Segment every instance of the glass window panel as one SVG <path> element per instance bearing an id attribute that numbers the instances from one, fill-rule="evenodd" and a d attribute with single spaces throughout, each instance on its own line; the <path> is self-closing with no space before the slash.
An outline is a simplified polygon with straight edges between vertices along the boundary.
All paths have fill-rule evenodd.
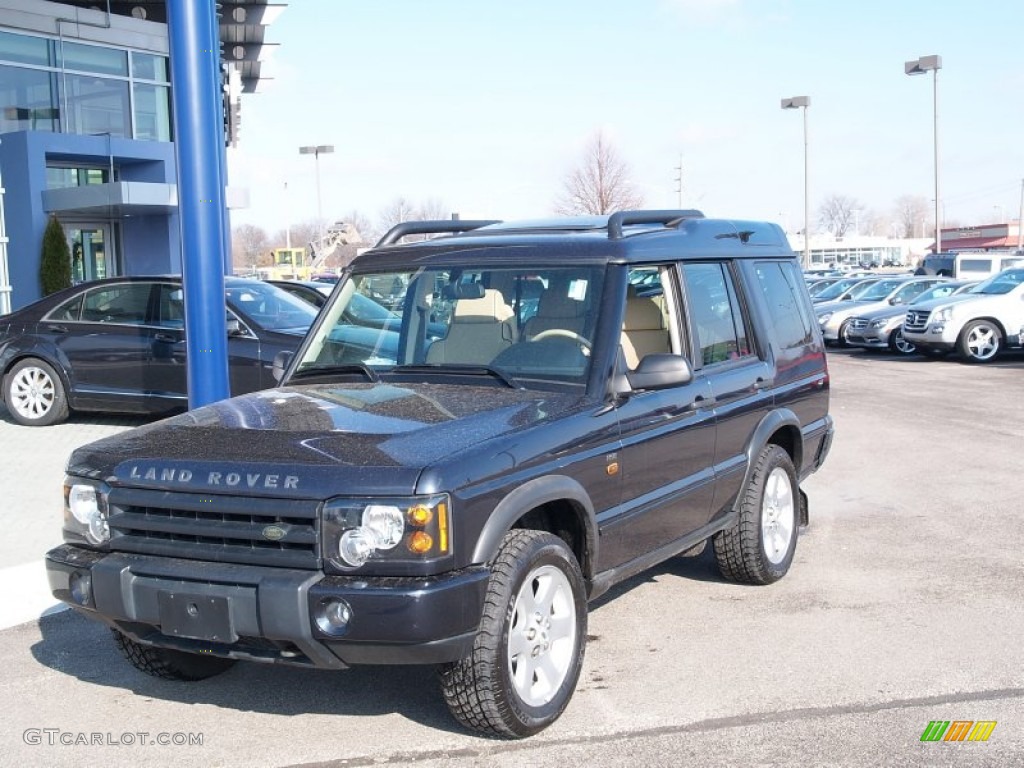
<path id="1" fill-rule="evenodd" d="M 106 183 L 109 179 L 108 169 L 88 168 L 48 167 L 46 171 L 47 175 L 47 189 L 53 189 L 64 188 Z"/>
<path id="2" fill-rule="evenodd" d="M 0 60 L 43 66 L 51 66 L 50 49 L 50 41 L 44 38 L 28 36 L 0 31 Z"/>
<path id="3" fill-rule="evenodd" d="M 164 86 L 141 84 L 134 84 L 135 138 L 140 139 L 160 141 L 171 141 L 171 129 L 169 88 Z"/>
<path id="4" fill-rule="evenodd" d="M 151 289 L 151 283 L 133 283 L 96 289 L 87 293 L 82 314 L 82 320 L 106 323 L 125 324 L 142 324 L 146 322 L 147 310 Z"/>
<path id="5" fill-rule="evenodd" d="M 132 52 L 132 74 L 135 79 L 151 80 L 165 83 L 169 82 L 168 71 L 168 61 L 167 57 L 152 54 L 137 52 Z"/>
<path id="6" fill-rule="evenodd" d="M 120 137 L 128 137 L 130 133 L 128 83 L 123 81 L 110 80 L 81 75 L 67 75 L 64 79 L 67 89 L 67 101 L 68 109 L 67 130 L 72 133 L 87 134 L 107 134 Z"/>
<path id="7" fill-rule="evenodd" d="M 62 46 L 58 44 L 58 51 L 63 50 L 64 69 L 92 72 L 101 74 L 128 76 L 127 51 L 119 49 L 73 43 L 65 41 Z"/>
<path id="8" fill-rule="evenodd" d="M 24 130 L 47 131 L 59 131 L 59 112 L 55 105 L 54 75 L 48 72 L 5 65 L 0 66 L 0 133 Z"/>
<path id="9" fill-rule="evenodd" d="M 711 263 L 687 263 L 683 268 L 687 285 L 689 312 L 695 324 L 698 341 L 704 364 L 709 365 L 748 356 L 753 351 L 749 343 L 745 320 L 728 271 L 725 264 Z"/>

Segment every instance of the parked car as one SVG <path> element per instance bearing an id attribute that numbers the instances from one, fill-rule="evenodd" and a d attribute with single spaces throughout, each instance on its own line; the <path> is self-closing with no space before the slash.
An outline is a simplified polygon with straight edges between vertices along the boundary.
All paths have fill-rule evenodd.
<path id="1" fill-rule="evenodd" d="M 815 312 L 826 344 L 845 345 L 845 334 L 851 317 L 860 313 L 888 307 L 904 305 L 921 293 L 944 279 L 936 277 L 913 277 L 905 275 L 871 281 L 855 287 L 841 300 L 815 304 Z"/>
<path id="2" fill-rule="evenodd" d="M 843 279 L 843 277 L 833 276 L 834 277 L 818 278 L 812 281 L 808 282 L 808 294 L 813 298 L 837 282 Z"/>
<path id="3" fill-rule="evenodd" d="M 920 294 L 906 305 L 887 305 L 881 308 L 866 312 L 860 312 L 850 317 L 844 337 L 847 344 L 858 348 L 888 350 L 897 354 L 908 355 L 916 352 L 916 346 L 904 338 L 902 328 L 907 310 L 925 302 L 963 293 L 978 285 L 979 281 L 963 281 L 947 280 L 934 285 Z"/>
<path id="4" fill-rule="evenodd" d="M 334 287 L 333 283 L 316 280 L 280 280 L 272 279 L 264 281 L 282 289 L 308 302 L 318 309 L 324 305 Z"/>
<path id="5" fill-rule="evenodd" d="M 936 300 L 908 310 L 904 323 L 903 336 L 926 354 L 941 355 L 957 350 L 966 361 L 976 363 L 991 362 L 1003 349 L 1024 347 L 1024 268 L 1010 268 L 980 283 L 969 293 Z"/>
<path id="6" fill-rule="evenodd" d="M 117 277 L 86 283 L 53 294 L 0 319 L 0 371 L 3 379 L 2 398 L 12 417 L 22 425 L 43 426 L 63 421 L 71 411 L 159 414 L 188 408 L 183 293 L 180 277 Z M 225 281 L 228 322 L 228 359 L 231 394 L 242 394 L 275 385 L 271 366 L 278 352 L 295 350 L 317 313 L 311 305 L 264 281 L 227 277 Z"/>
<path id="7" fill-rule="evenodd" d="M 848 296 L 857 287 L 866 284 L 870 281 L 875 281 L 881 278 L 877 276 L 868 277 L 858 276 L 856 277 L 846 277 L 839 279 L 816 294 L 812 296 L 813 303 L 816 304 L 828 301 L 842 300 Z"/>
<path id="8" fill-rule="evenodd" d="M 789 572 L 809 506 L 800 484 L 824 463 L 833 437 L 827 360 L 794 255 L 780 226 L 759 222 L 706 219 L 697 211 L 628 211 L 602 217 L 502 224 L 461 220 L 398 225 L 375 248 L 357 257 L 317 319 L 276 389 L 237 397 L 77 450 L 68 461 L 64 545 L 47 553 L 48 580 L 55 596 L 114 629 L 113 640 L 132 665 L 156 677 L 199 681 L 244 660 L 337 670 L 356 665 L 438 664 L 441 693 L 457 722 L 489 736 L 521 738 L 538 732 L 559 718 L 577 687 L 588 639 L 588 604 L 614 585 L 674 556 L 710 546 L 724 578 L 747 584 L 772 584 Z M 398 327 L 374 331 L 383 345 L 398 337 L 391 358 L 344 341 L 346 309 L 367 286 L 401 284 Z M 450 300 L 443 339 L 429 340 L 425 328 L 433 307 Z M 533 315 L 517 300 L 528 284 L 545 286 Z M 685 608 L 664 605 L 657 620 L 685 618 Z M 402 232 L 446 234 L 427 240 L 402 244 Z"/>

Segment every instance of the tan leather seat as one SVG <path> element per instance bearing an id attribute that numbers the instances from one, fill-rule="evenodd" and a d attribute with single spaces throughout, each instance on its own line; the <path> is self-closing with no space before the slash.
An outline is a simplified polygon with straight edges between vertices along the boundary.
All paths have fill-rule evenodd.
<path id="1" fill-rule="evenodd" d="M 526 338 L 531 338 L 546 330 L 563 329 L 582 335 L 585 321 L 585 304 L 568 296 L 568 286 L 560 286 L 552 285 L 540 296 L 536 315 L 527 320 L 523 328 L 523 333 Z"/>
<path id="2" fill-rule="evenodd" d="M 433 343 L 427 351 L 426 360 L 427 364 L 488 364 L 501 352 L 514 343 L 514 326 L 509 320 L 514 316 L 511 307 L 505 303 L 501 293 L 493 289 L 476 288 L 472 286 L 460 286 L 463 297 L 456 300 L 453 316 L 446 337 Z"/>
<path id="3" fill-rule="evenodd" d="M 643 357 L 652 353 L 671 353 L 671 342 L 659 297 L 637 297 L 634 290 L 631 286 L 628 290 L 621 341 L 621 345 L 628 367 L 633 370 Z"/>

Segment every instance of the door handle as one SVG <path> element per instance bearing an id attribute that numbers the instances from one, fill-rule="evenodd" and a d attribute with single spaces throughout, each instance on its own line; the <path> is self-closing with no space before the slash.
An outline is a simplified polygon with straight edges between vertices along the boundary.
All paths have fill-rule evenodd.
<path id="1" fill-rule="evenodd" d="M 696 395 L 693 401 L 693 407 L 698 408 L 705 407 L 703 408 L 713 407 L 716 403 L 716 398 L 712 395 L 704 396 L 706 395 Z"/>
<path id="2" fill-rule="evenodd" d="M 157 341 L 168 343 L 178 343 L 181 339 L 172 334 L 161 333 L 157 333 L 153 338 Z"/>
<path id="3" fill-rule="evenodd" d="M 56 324 L 49 326 L 49 330 L 55 333 L 64 334 L 68 332 L 68 328 L 63 325 Z"/>

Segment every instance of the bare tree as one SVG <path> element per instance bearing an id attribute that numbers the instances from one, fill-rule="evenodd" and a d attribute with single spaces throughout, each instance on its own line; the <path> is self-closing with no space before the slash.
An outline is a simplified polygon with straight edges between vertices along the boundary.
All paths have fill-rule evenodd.
<path id="1" fill-rule="evenodd" d="M 900 228 L 901 236 L 909 238 L 926 236 L 929 228 L 929 203 L 927 199 L 921 196 L 903 195 L 896 199 L 894 214 Z"/>
<path id="2" fill-rule="evenodd" d="M 894 230 L 893 220 L 887 213 L 875 210 L 865 210 L 860 218 L 859 230 L 860 234 L 891 237 Z"/>
<path id="3" fill-rule="evenodd" d="M 437 220 L 450 219 L 452 213 L 446 203 L 439 198 L 433 197 L 419 203 L 417 207 L 417 212 L 418 218 L 425 220 Z"/>
<path id="4" fill-rule="evenodd" d="M 571 172 L 565 180 L 562 196 L 556 203 L 556 212 L 565 215 L 590 214 L 607 214 L 617 210 L 638 208 L 643 206 L 643 198 L 635 189 L 629 178 L 630 171 L 603 133 L 598 132 L 585 151 L 584 156 L 579 166 Z"/>
<path id="5" fill-rule="evenodd" d="M 254 266 L 268 266 L 272 260 L 270 253 L 270 242 L 266 231 L 261 227 L 250 224 L 241 224 L 233 229 L 232 236 L 232 262 L 234 266 L 241 268 L 248 268 Z"/>
<path id="6" fill-rule="evenodd" d="M 390 202 L 385 208 L 380 211 L 378 218 L 378 228 L 383 234 L 399 223 L 406 221 L 414 220 L 418 218 L 416 207 L 413 203 L 403 196 L 399 196 Z"/>
<path id="7" fill-rule="evenodd" d="M 857 200 L 843 195 L 834 194 L 825 199 L 818 210 L 818 220 L 820 225 L 838 238 L 846 235 L 851 229 L 856 217 L 863 207 Z"/>

